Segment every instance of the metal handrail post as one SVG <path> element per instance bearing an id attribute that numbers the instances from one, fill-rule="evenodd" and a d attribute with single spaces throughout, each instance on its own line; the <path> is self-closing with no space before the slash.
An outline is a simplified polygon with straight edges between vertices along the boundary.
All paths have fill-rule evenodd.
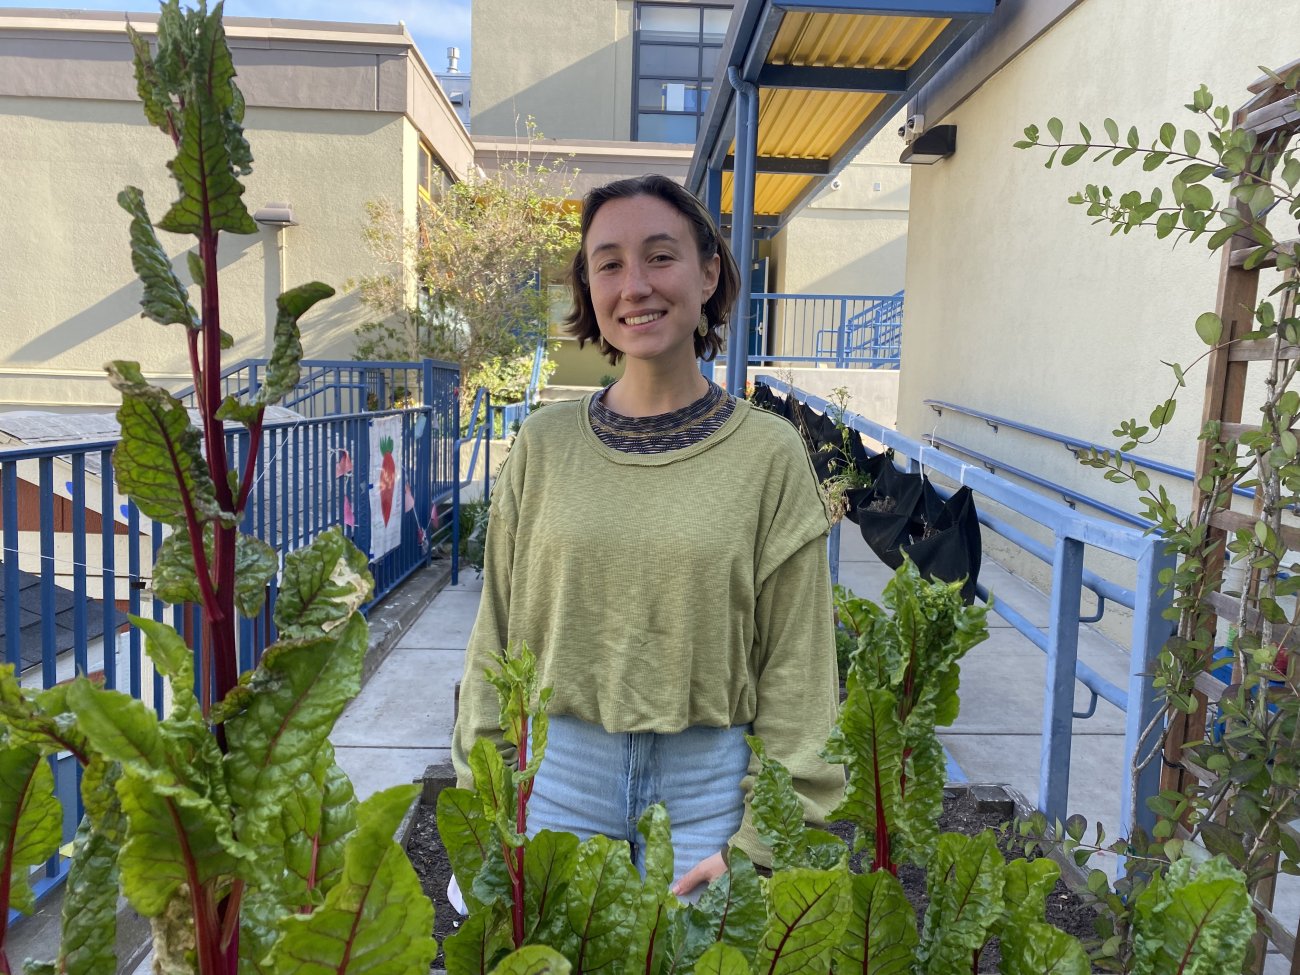
<path id="1" fill-rule="evenodd" d="M 1151 727 L 1164 708 L 1155 687 L 1155 675 L 1160 654 L 1173 632 L 1173 623 L 1164 616 L 1174 600 L 1172 590 L 1159 582 L 1163 572 L 1174 570 L 1176 560 L 1163 539 L 1152 537 L 1147 549 L 1137 560 L 1137 579 L 1125 729 L 1125 752 L 1132 764 L 1126 771 L 1121 788 L 1122 836 L 1128 837 L 1134 829 L 1143 829 L 1149 836 L 1157 818 L 1147 806 L 1147 800 L 1159 793 L 1161 762 L 1152 756 L 1162 748 L 1163 737 L 1158 727 Z M 1152 729 L 1143 753 L 1143 732 Z"/>
<path id="2" fill-rule="evenodd" d="M 460 412 L 461 398 L 459 394 L 459 375 L 457 385 L 452 397 L 452 426 L 451 431 L 452 447 L 452 463 L 451 552 L 451 582 L 453 586 L 457 585 L 459 576 L 460 494 L 461 487 L 460 466 L 461 441 L 460 434 Z"/>
<path id="3" fill-rule="evenodd" d="M 484 481 L 483 500 L 487 503 L 490 493 L 490 486 L 491 466 L 490 462 L 491 444 L 493 433 L 491 422 L 492 412 L 492 405 L 489 391 L 485 387 L 484 392 L 485 415 L 488 419 L 488 425 L 485 430 L 484 439 Z"/>
<path id="4" fill-rule="evenodd" d="M 827 545 L 831 582 L 833 586 L 839 584 L 839 571 L 842 521 L 836 521 L 829 531 Z"/>
<path id="5" fill-rule="evenodd" d="M 849 316 L 845 314 L 849 307 L 849 303 L 840 298 L 840 328 L 835 330 L 840 340 L 836 343 L 835 362 L 837 368 L 844 369 L 844 358 L 849 345 Z"/>
<path id="6" fill-rule="evenodd" d="M 434 488 L 433 429 L 436 412 L 434 393 L 434 364 L 432 359 L 427 358 L 422 361 L 423 420 L 424 427 L 420 437 L 417 452 L 417 479 L 416 508 L 417 524 L 422 524 L 431 532 L 426 538 L 429 542 L 428 560 L 432 558 L 433 548 L 431 536 L 432 527 L 429 523 Z"/>
<path id="7" fill-rule="evenodd" d="M 1054 557 L 1049 627 L 1040 767 L 1039 808 L 1044 811 L 1050 823 L 1066 819 L 1070 767 L 1080 608 L 1085 544 L 1079 540 L 1058 533 Z"/>

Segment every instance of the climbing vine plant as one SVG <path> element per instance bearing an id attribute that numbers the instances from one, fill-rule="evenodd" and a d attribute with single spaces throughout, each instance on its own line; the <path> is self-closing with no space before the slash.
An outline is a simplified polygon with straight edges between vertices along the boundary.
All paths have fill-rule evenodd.
<path id="1" fill-rule="evenodd" d="M 1154 799 L 1155 835 L 1114 845 L 1116 852 L 1146 856 L 1145 866 L 1115 891 L 1094 876 L 1094 888 L 1116 924 L 1113 954 L 1122 953 L 1122 928 L 1133 921 L 1132 900 L 1123 888 L 1164 875 L 1189 840 L 1224 856 L 1244 871 L 1255 894 L 1265 893 L 1277 872 L 1300 873 L 1300 845 L 1284 825 L 1300 813 L 1300 673 L 1288 648 L 1300 619 L 1300 570 L 1291 518 L 1300 496 L 1299 388 L 1300 318 L 1296 316 L 1300 161 L 1287 143 L 1297 126 L 1249 127 L 1201 85 L 1185 107 L 1196 120 L 1185 128 L 1166 121 L 1152 139 L 1107 117 L 1099 138 L 1082 122 L 1074 140 L 1060 118 L 1027 127 L 1018 148 L 1048 150 L 1047 167 L 1082 163 L 1140 164 L 1144 172 L 1169 174 L 1153 188 L 1122 191 L 1090 182 L 1069 199 L 1114 235 L 1138 232 L 1231 253 L 1230 262 L 1245 271 L 1276 267 L 1277 282 L 1257 305 L 1228 303 L 1195 319 L 1195 332 L 1208 348 L 1194 362 L 1171 362 L 1170 393 L 1153 406 L 1146 419 L 1130 418 L 1118 422 L 1119 451 L 1090 451 L 1080 459 L 1113 482 L 1130 484 L 1138 491 L 1142 510 L 1179 560 L 1160 580 L 1174 593 L 1170 616 L 1177 628 L 1160 657 L 1156 679 L 1165 708 L 1146 730 L 1131 773 L 1158 759 L 1197 771 Z M 1256 422 L 1232 426 L 1213 419 L 1199 433 L 1201 459 L 1192 506 L 1184 512 L 1152 476 L 1124 454 L 1156 438 L 1172 420 L 1192 369 L 1208 363 L 1217 382 L 1231 354 L 1255 359 L 1265 371 Z M 1298 109 L 1299 64 L 1281 73 L 1267 72 L 1273 103 L 1283 113 Z M 1254 491 L 1255 516 L 1212 526 L 1214 512 L 1230 508 L 1234 488 Z M 1206 708 L 1197 691 L 1211 685 L 1202 676 L 1228 662 L 1233 670 L 1226 690 Z M 1062 840 L 1082 861 L 1106 842 L 1084 843 L 1081 824 L 1070 823 Z M 1160 741 L 1165 730 L 1189 723 L 1196 725 L 1186 744 Z M 1226 616 L 1231 627 L 1220 633 L 1216 620 Z"/>

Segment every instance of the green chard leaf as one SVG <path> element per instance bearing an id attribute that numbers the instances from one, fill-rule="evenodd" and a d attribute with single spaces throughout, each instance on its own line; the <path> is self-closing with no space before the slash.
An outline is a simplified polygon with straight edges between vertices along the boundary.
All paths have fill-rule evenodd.
<path id="1" fill-rule="evenodd" d="M 732 848 L 728 855 L 728 871 L 712 882 L 695 905 L 683 905 L 671 914 L 667 933 L 665 971 L 684 973 L 692 971 L 705 951 L 714 943 L 723 943 L 740 951 L 747 962 L 751 962 L 755 948 L 766 927 L 767 913 L 758 875 L 750 859 L 739 848 Z"/>
<path id="2" fill-rule="evenodd" d="M 447 975 L 488 975 L 511 950 L 510 920 L 508 912 L 500 905 L 494 904 L 471 913 L 457 931 L 442 943 Z"/>
<path id="3" fill-rule="evenodd" d="M 474 880 L 482 866 L 494 855 L 499 855 L 491 821 L 485 816 L 482 805 L 474 791 L 457 788 L 448 788 L 439 792 L 436 810 L 438 832 L 448 856 L 453 873 L 473 915 L 482 905 L 472 896 Z M 531 866 L 532 858 L 531 852 L 525 859 L 526 867 Z M 532 841 L 535 845 L 543 833 L 539 833 Z M 576 856 L 576 837 L 574 848 Z"/>
<path id="4" fill-rule="evenodd" d="M 429 969 L 438 948 L 431 935 L 435 913 L 405 852 L 392 837 L 418 791 L 418 785 L 404 785 L 381 791 L 357 806 L 357 828 L 346 844 L 342 876 L 320 907 L 310 915 L 292 915 L 283 920 L 281 937 L 270 954 L 269 969 L 278 975 L 346 975 L 349 971 L 374 975 L 400 975 Z"/>
<path id="5" fill-rule="evenodd" d="M 301 776 L 315 768 L 322 747 L 347 702 L 359 692 L 362 663 L 367 643 L 367 623 L 356 613 L 337 633 L 304 640 L 282 641 L 271 646 L 243 685 L 239 712 L 227 717 L 224 724 L 228 747 L 226 763 L 230 793 L 237 806 L 237 828 L 239 835 L 256 835 L 278 814 L 281 802 Z"/>
<path id="6" fill-rule="evenodd" d="M 1247 947 L 1255 931 L 1255 921 L 1243 874 L 1220 855 L 1197 865 L 1190 857 L 1176 861 L 1163 876 L 1156 875 L 1135 902 L 1133 923 L 1135 950 L 1133 972 L 1137 975 L 1202 975 L 1240 971 Z"/>
<path id="7" fill-rule="evenodd" d="M 141 99 L 147 120 L 168 135 L 174 135 L 176 130 L 175 107 L 169 90 L 159 73 L 153 59 L 148 41 L 128 22 L 127 32 L 134 51 L 134 67 L 138 94 Z"/>
<path id="8" fill-rule="evenodd" d="M 1000 930 L 1005 938 L 1007 932 L 1032 922 L 1044 921 L 1047 900 L 1060 876 L 1060 868 L 1049 858 L 1043 857 L 1032 861 L 1021 858 L 1010 862 L 1006 866 L 1004 891 L 1005 913 Z"/>
<path id="9" fill-rule="evenodd" d="M 0 850 L 10 868 L 8 904 L 0 904 L 0 909 L 7 910 L 11 908 L 30 914 L 35 908 L 34 896 L 28 880 L 29 869 L 42 863 L 57 851 L 62 839 L 62 807 L 53 794 L 53 774 L 49 764 L 35 745 L 26 744 L 15 746 L 0 746 Z"/>
<path id="10" fill-rule="evenodd" d="M 1003 975 L 1087 975 L 1092 970 L 1088 957 L 1079 941 L 1066 933 L 1041 921 L 1027 921 L 1022 924 L 1006 930 L 1001 939 L 1002 961 L 1000 971 Z"/>
<path id="11" fill-rule="evenodd" d="M 127 838 L 119 860 L 123 892 L 137 912 L 153 919 L 177 909 L 183 923 L 187 915 L 192 924 L 194 892 L 187 886 L 193 876 L 203 883 L 240 875 L 242 863 L 230 833 L 230 823 L 225 810 L 208 800 L 176 789 L 164 796 L 153 781 L 128 769 L 116 785 L 128 823 Z M 184 911 L 172 905 L 173 899 L 184 901 Z"/>
<path id="12" fill-rule="evenodd" d="M 143 315 L 163 325 L 182 324 L 191 329 L 199 328 L 199 315 L 190 303 L 186 287 L 179 279 L 150 222 L 141 190 L 135 187 L 128 187 L 117 196 L 119 205 L 132 216 L 130 232 L 133 268 L 139 276 L 144 287 L 141 303 Z"/>
<path id="13" fill-rule="evenodd" d="M 185 499 L 189 500 L 195 516 L 203 521 L 221 518 L 208 466 L 201 453 L 201 435 L 191 424 L 188 413 L 179 400 L 145 380 L 137 363 L 120 360 L 107 364 L 111 384 L 123 394 L 123 401 L 117 415 L 121 428 L 121 439 L 113 452 L 117 486 L 121 492 L 130 496 L 146 516 L 177 528 L 187 527 Z"/>
<path id="14" fill-rule="evenodd" d="M 628 855 L 627 845 L 598 834 L 580 844 L 572 879 L 565 896 L 563 922 L 558 931 L 557 941 L 553 946 L 574 962 L 579 972 L 622 971 L 631 949 L 639 901 L 638 896 L 641 880 Z"/>
<path id="15" fill-rule="evenodd" d="M 97 823 L 84 817 L 74 840 L 74 850 L 65 888 L 62 916 L 59 970 L 67 975 L 115 975 L 117 964 L 115 949 L 118 888 L 118 858 L 125 829 L 125 822 L 113 788 L 104 788 L 113 798 L 111 807 L 102 809 Z"/>
<path id="16" fill-rule="evenodd" d="M 336 526 L 319 535 L 307 546 L 288 553 L 274 611 L 274 620 L 281 638 L 304 638 L 330 631 L 343 624 L 370 598 L 374 585 L 366 558 L 347 538 L 340 527 Z"/>
<path id="17" fill-rule="evenodd" d="M 860 972 L 864 975 L 909 975 L 918 941 L 915 913 L 899 881 L 887 871 L 880 870 L 869 873 L 850 875 L 851 912 L 842 937 L 835 948 L 834 960 L 838 971 Z"/>
<path id="18" fill-rule="evenodd" d="M 527 841 L 525 849 L 525 898 L 526 940 L 530 943 L 546 943 L 560 924 L 566 923 L 564 910 L 565 896 L 573 877 L 578 855 L 578 838 L 572 834 L 542 830 Z M 504 864 L 499 844 L 492 851 L 491 864 Z"/>
<path id="19" fill-rule="evenodd" d="M 640 897 L 629 957 L 640 961 L 638 971 L 654 971 L 654 962 L 666 937 L 667 916 L 671 900 L 669 889 L 673 879 L 674 863 L 668 813 L 663 804 L 654 804 L 644 812 L 638 823 L 638 830 L 643 839 L 645 852 L 645 877 L 639 893 Z"/>
<path id="20" fill-rule="evenodd" d="M 285 292 L 277 298 L 277 317 L 274 334 L 272 355 L 267 365 L 263 382 L 253 400 L 262 406 L 275 404 L 298 385 L 300 374 L 299 363 L 303 352 L 298 321 L 315 304 L 334 295 L 335 289 L 320 282 L 309 282 Z"/>
<path id="21" fill-rule="evenodd" d="M 849 885 L 847 872 L 841 869 L 827 870 L 794 869 L 773 874 L 767 888 L 769 911 L 768 920 L 756 953 L 755 969 L 775 975 L 820 975 L 828 971 L 831 952 L 841 939 L 848 920 Z"/>
<path id="22" fill-rule="evenodd" d="M 762 741 L 755 736 L 747 735 L 746 739 L 760 763 L 760 770 L 755 780 L 751 809 L 754 823 L 760 837 L 773 851 L 773 868 L 779 870 L 795 867 L 810 867 L 816 869 L 828 869 L 836 865 L 848 852 L 844 843 L 830 833 L 805 827 L 803 805 L 794 789 L 790 773 L 782 764 L 768 757 Z"/>
<path id="23" fill-rule="evenodd" d="M 183 47 L 183 51 L 167 53 L 171 56 L 182 55 L 185 75 L 204 80 L 184 87 L 185 103 L 180 115 L 178 155 L 168 164 L 181 195 L 157 226 L 172 233 L 201 235 L 214 230 L 253 235 L 258 229 L 242 200 L 244 188 L 235 175 L 248 173 L 252 155 L 237 118 L 242 112 L 243 103 L 234 84 L 235 71 L 222 26 L 222 5 L 217 3 L 212 12 L 187 11 L 185 28 L 171 39 Z M 165 55 L 160 42 L 159 63 Z"/>
<path id="24" fill-rule="evenodd" d="M 986 830 L 973 838 L 951 832 L 940 835 L 936 853 L 928 865 L 927 886 L 930 902 L 924 921 L 918 955 L 921 971 L 930 975 L 969 970 L 973 954 L 985 944 L 1002 913 L 1006 867 L 992 831 Z"/>
<path id="25" fill-rule="evenodd" d="M 888 690 L 866 689 L 851 668 L 848 695 L 823 753 L 828 762 L 848 766 L 848 779 L 843 799 L 830 814 L 830 819 L 849 819 L 858 829 L 858 845 L 867 844 L 876 852 L 888 837 L 877 836 L 877 823 L 881 817 L 886 824 L 897 823 L 902 802 L 900 779 L 902 770 L 903 738 L 897 715 L 897 700 Z"/>
<path id="26" fill-rule="evenodd" d="M 267 586 L 278 570 L 278 554 L 274 548 L 256 537 L 238 532 L 236 536 L 235 600 L 238 611 L 247 618 L 253 618 L 259 613 L 266 596 Z M 174 605 L 201 602 L 202 594 L 195 570 L 192 540 L 188 532 L 182 530 L 174 532 L 164 540 L 155 562 L 154 589 L 158 598 Z M 210 565 L 214 534 L 214 527 L 209 523 L 204 530 L 204 545 Z"/>
<path id="27" fill-rule="evenodd" d="M 546 945 L 528 945 L 509 954 L 493 969 L 494 975 L 569 975 L 571 968 L 570 962 L 562 955 Z"/>
<path id="28" fill-rule="evenodd" d="M 750 975 L 750 968 L 744 956 L 737 948 L 721 943 L 714 943 L 702 954 L 694 969 L 696 975 Z"/>

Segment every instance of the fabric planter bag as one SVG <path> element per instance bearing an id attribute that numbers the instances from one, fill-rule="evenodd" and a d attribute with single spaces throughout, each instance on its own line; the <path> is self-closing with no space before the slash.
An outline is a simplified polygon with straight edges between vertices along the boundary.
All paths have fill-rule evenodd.
<path id="1" fill-rule="evenodd" d="M 924 526 L 919 533 L 913 533 L 911 542 L 902 546 L 902 552 L 912 559 L 923 576 L 933 580 L 948 582 L 964 581 L 961 592 L 964 601 L 969 604 L 975 600 L 977 580 L 982 558 L 981 533 L 972 491 L 968 486 L 962 486 L 944 501 L 926 479 L 923 491 L 927 496 L 918 507 L 924 510 L 938 500 L 938 512 L 927 512 Z"/>
<path id="2" fill-rule="evenodd" d="M 881 561 L 892 569 L 897 569 L 902 563 L 901 545 L 911 541 L 909 527 L 922 501 L 923 480 L 919 474 L 910 474 L 899 471 L 890 463 L 884 463 L 871 488 L 859 500 L 854 509 L 858 526 L 864 540 Z"/>

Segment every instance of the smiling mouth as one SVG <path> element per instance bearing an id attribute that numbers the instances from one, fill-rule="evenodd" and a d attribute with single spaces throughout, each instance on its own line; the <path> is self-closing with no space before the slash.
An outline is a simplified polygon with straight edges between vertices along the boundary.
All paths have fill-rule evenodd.
<path id="1" fill-rule="evenodd" d="M 664 316 L 665 312 L 653 312 L 647 314 L 625 317 L 622 322 L 628 326 L 637 326 L 647 324 L 657 320 Z"/>

